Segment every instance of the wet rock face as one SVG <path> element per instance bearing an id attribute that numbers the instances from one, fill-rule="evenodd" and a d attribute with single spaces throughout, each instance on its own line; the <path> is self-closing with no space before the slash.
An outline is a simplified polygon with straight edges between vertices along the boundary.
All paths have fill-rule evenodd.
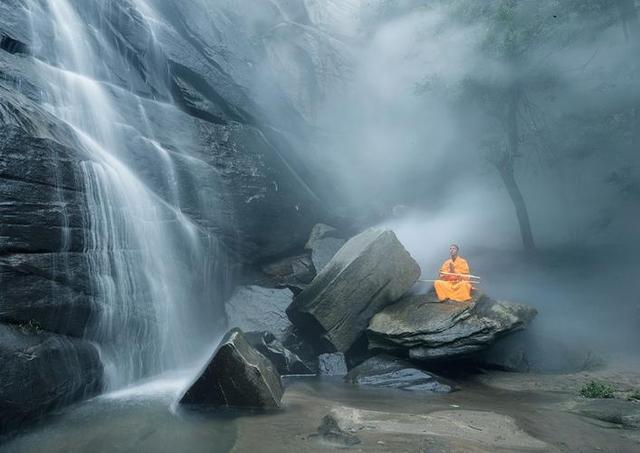
<path id="1" fill-rule="evenodd" d="M 336 238 L 323 238 L 315 241 L 312 251 L 312 262 L 317 272 L 320 273 L 345 243 L 345 240 Z"/>
<path id="2" fill-rule="evenodd" d="M 239 328 L 244 331 L 269 331 L 278 339 L 282 341 L 291 325 L 285 311 L 293 299 L 293 293 L 288 289 L 266 288 L 254 285 L 239 286 L 225 305 L 229 328 Z"/>
<path id="3" fill-rule="evenodd" d="M 269 332 L 247 332 L 245 336 L 248 342 L 259 352 L 272 362 L 280 375 L 305 375 L 314 373 L 297 355 L 288 349 Z"/>
<path id="4" fill-rule="evenodd" d="M 20 426 L 23 422 L 32 420 L 51 410 L 96 394 L 102 389 L 103 370 L 98 351 L 91 343 L 41 331 L 37 325 L 33 324 L 22 328 L 0 325 L 0 405 L 0 433 Z"/>
<path id="5" fill-rule="evenodd" d="M 403 295 L 419 277 L 420 269 L 418 265 L 400 243 L 393 232 L 370 229 L 349 240 L 338 252 L 331 261 L 303 292 L 296 296 L 287 310 L 288 317 L 306 338 L 320 351 L 332 352 L 337 351 L 346 352 L 363 333 L 374 314 Z"/>
<path id="6" fill-rule="evenodd" d="M 277 286 L 286 286 L 298 292 L 306 288 L 316 275 L 316 271 L 310 257 L 306 253 L 294 256 L 282 258 L 266 264 L 261 267 L 261 271 L 273 281 Z"/>
<path id="7" fill-rule="evenodd" d="M 354 384 L 392 388 L 414 391 L 425 391 L 439 393 L 450 393 L 453 389 L 453 385 L 449 383 L 444 379 L 426 371 L 420 369 L 405 360 L 395 357 L 383 354 L 369 359 L 351 370 L 345 377 L 346 381 Z"/>
<path id="8" fill-rule="evenodd" d="M 212 357 L 196 380 L 192 383 L 180 399 L 180 404 L 188 406 L 213 407 L 229 407 L 271 409 L 280 407 L 283 390 L 279 375 L 270 361 L 249 344 L 244 335 L 239 329 L 232 329 L 224 337 Z"/>
<path id="9" fill-rule="evenodd" d="M 536 316 L 537 311 L 529 306 L 491 299 L 479 293 L 471 302 L 450 302 L 438 303 L 430 302 L 428 296 L 409 296 L 388 307 L 372 318 L 367 333 L 370 349 L 377 349 L 401 352 L 416 360 L 436 360 L 460 357 L 486 349 L 494 343 L 500 336 L 523 328 Z"/>
<path id="10" fill-rule="evenodd" d="M 326 376 L 344 376 L 347 372 L 347 367 L 344 354 L 339 352 L 337 353 L 330 353 L 320 354 L 318 357 L 318 374 Z"/>

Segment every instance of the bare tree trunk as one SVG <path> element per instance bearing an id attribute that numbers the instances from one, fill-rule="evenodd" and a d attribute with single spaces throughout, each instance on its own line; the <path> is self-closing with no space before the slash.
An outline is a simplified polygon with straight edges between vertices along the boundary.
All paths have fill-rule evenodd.
<path id="1" fill-rule="evenodd" d="M 514 161 L 519 155 L 518 109 L 521 96 L 521 90 L 516 84 L 510 88 L 508 99 L 506 122 L 507 146 L 506 153 L 496 166 L 514 205 L 519 225 L 524 248 L 528 252 L 532 252 L 536 249 L 532 231 L 527 207 L 524 198 L 516 181 L 514 171 Z"/>
<path id="2" fill-rule="evenodd" d="M 515 179 L 513 167 L 508 168 L 504 166 L 499 166 L 498 171 L 514 205 L 519 225 L 524 248 L 528 252 L 534 252 L 536 249 L 529 218 L 528 210 L 523 196 Z"/>

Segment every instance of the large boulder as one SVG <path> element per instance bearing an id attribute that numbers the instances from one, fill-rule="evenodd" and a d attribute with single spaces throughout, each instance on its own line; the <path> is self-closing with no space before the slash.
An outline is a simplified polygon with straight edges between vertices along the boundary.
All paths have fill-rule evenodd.
<path id="1" fill-rule="evenodd" d="M 217 407 L 240 407 L 270 409 L 280 407 L 283 390 L 279 375 L 269 360 L 250 345 L 240 329 L 232 329 L 225 336 L 204 369 L 179 400 L 181 405 Z"/>
<path id="2" fill-rule="evenodd" d="M 287 309 L 289 318 L 318 350 L 331 352 L 336 351 L 346 352 L 363 333 L 374 314 L 403 295 L 420 276 L 420 268 L 398 240 L 392 231 L 369 229 L 349 240 L 338 252 L 314 280 L 311 285 L 296 297 Z"/>
<path id="3" fill-rule="evenodd" d="M 23 422 L 33 420 L 54 409 L 96 394 L 103 388 L 103 368 L 97 348 L 89 342 L 41 331 L 37 324 L 33 323 L 19 327 L 0 324 L 0 407 L 0 433 L 19 427 Z"/>
<path id="4" fill-rule="evenodd" d="M 483 350 L 490 346 L 502 335 L 524 328 L 538 314 L 535 309 L 526 305 L 494 300 L 482 294 L 476 294 L 471 302 L 431 302 L 429 296 L 419 295 L 409 296 L 386 308 L 374 316 L 367 330 L 370 349 L 379 349 L 407 354 L 411 359 L 426 360 L 448 359 L 463 356 Z"/>
<path id="5" fill-rule="evenodd" d="M 288 375 L 315 374 L 297 355 L 288 349 L 270 332 L 247 332 L 245 336 L 249 343 L 259 352 L 269 359 L 276 368 L 280 375 Z"/>
<path id="6" fill-rule="evenodd" d="M 288 289 L 267 288 L 253 285 L 239 286 L 225 305 L 228 324 L 230 328 L 236 327 L 246 331 L 269 331 L 274 334 L 276 338 L 282 341 L 291 325 L 285 311 L 293 299 L 293 293 Z"/>
<path id="7" fill-rule="evenodd" d="M 453 391 L 453 385 L 448 383 L 443 379 L 433 374 L 418 368 L 406 360 L 384 354 L 380 354 L 367 360 L 351 370 L 345 377 L 346 381 L 354 384 L 419 391 L 428 391 L 438 393 L 447 393 Z"/>

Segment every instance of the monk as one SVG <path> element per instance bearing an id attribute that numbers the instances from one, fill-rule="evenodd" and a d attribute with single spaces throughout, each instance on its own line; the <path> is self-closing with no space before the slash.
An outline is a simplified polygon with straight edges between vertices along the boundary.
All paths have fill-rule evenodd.
<path id="1" fill-rule="evenodd" d="M 471 300 L 471 294 L 472 286 L 469 277 L 464 276 L 470 274 L 469 266 L 466 260 L 458 256 L 459 248 L 457 244 L 452 244 L 449 249 L 450 253 L 450 258 L 445 261 L 441 267 L 439 279 L 434 282 L 435 290 L 439 300 L 442 302 L 448 299 L 452 301 L 467 301 Z M 458 275 L 450 275 L 452 274 L 460 274 Z"/>

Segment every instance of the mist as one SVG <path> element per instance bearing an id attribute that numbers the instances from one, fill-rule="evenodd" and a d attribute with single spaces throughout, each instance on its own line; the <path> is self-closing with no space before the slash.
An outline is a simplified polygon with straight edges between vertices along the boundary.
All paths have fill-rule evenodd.
<path id="1" fill-rule="evenodd" d="M 474 273 L 483 277 L 482 290 L 494 296 L 533 304 L 541 312 L 532 330 L 540 337 L 606 353 L 627 351 L 637 343 L 640 324 L 640 300 L 633 281 L 640 268 L 633 256 L 638 252 L 637 233 L 640 227 L 639 155 L 640 119 L 639 25 L 636 17 L 621 15 L 617 2 L 597 1 L 573 2 L 425 2 L 361 2 L 348 10 L 350 18 L 358 17 L 359 32 L 347 40 L 353 58 L 349 76 L 332 97 L 331 92 L 317 105 L 316 159 L 325 170 L 325 184 L 337 187 L 340 210 L 371 219 L 371 223 L 391 228 L 421 265 L 424 279 L 434 278 L 451 242 L 459 244 Z M 486 99 L 515 80 L 525 88 L 517 115 L 519 151 L 513 160 L 515 178 L 526 204 L 536 248 L 534 253 L 525 253 L 513 203 L 496 169 L 495 159 L 508 146 L 503 117 Z M 516 64 L 508 64 L 500 48 L 517 39 L 523 47 Z M 509 25 L 499 23 L 508 12 Z"/>

